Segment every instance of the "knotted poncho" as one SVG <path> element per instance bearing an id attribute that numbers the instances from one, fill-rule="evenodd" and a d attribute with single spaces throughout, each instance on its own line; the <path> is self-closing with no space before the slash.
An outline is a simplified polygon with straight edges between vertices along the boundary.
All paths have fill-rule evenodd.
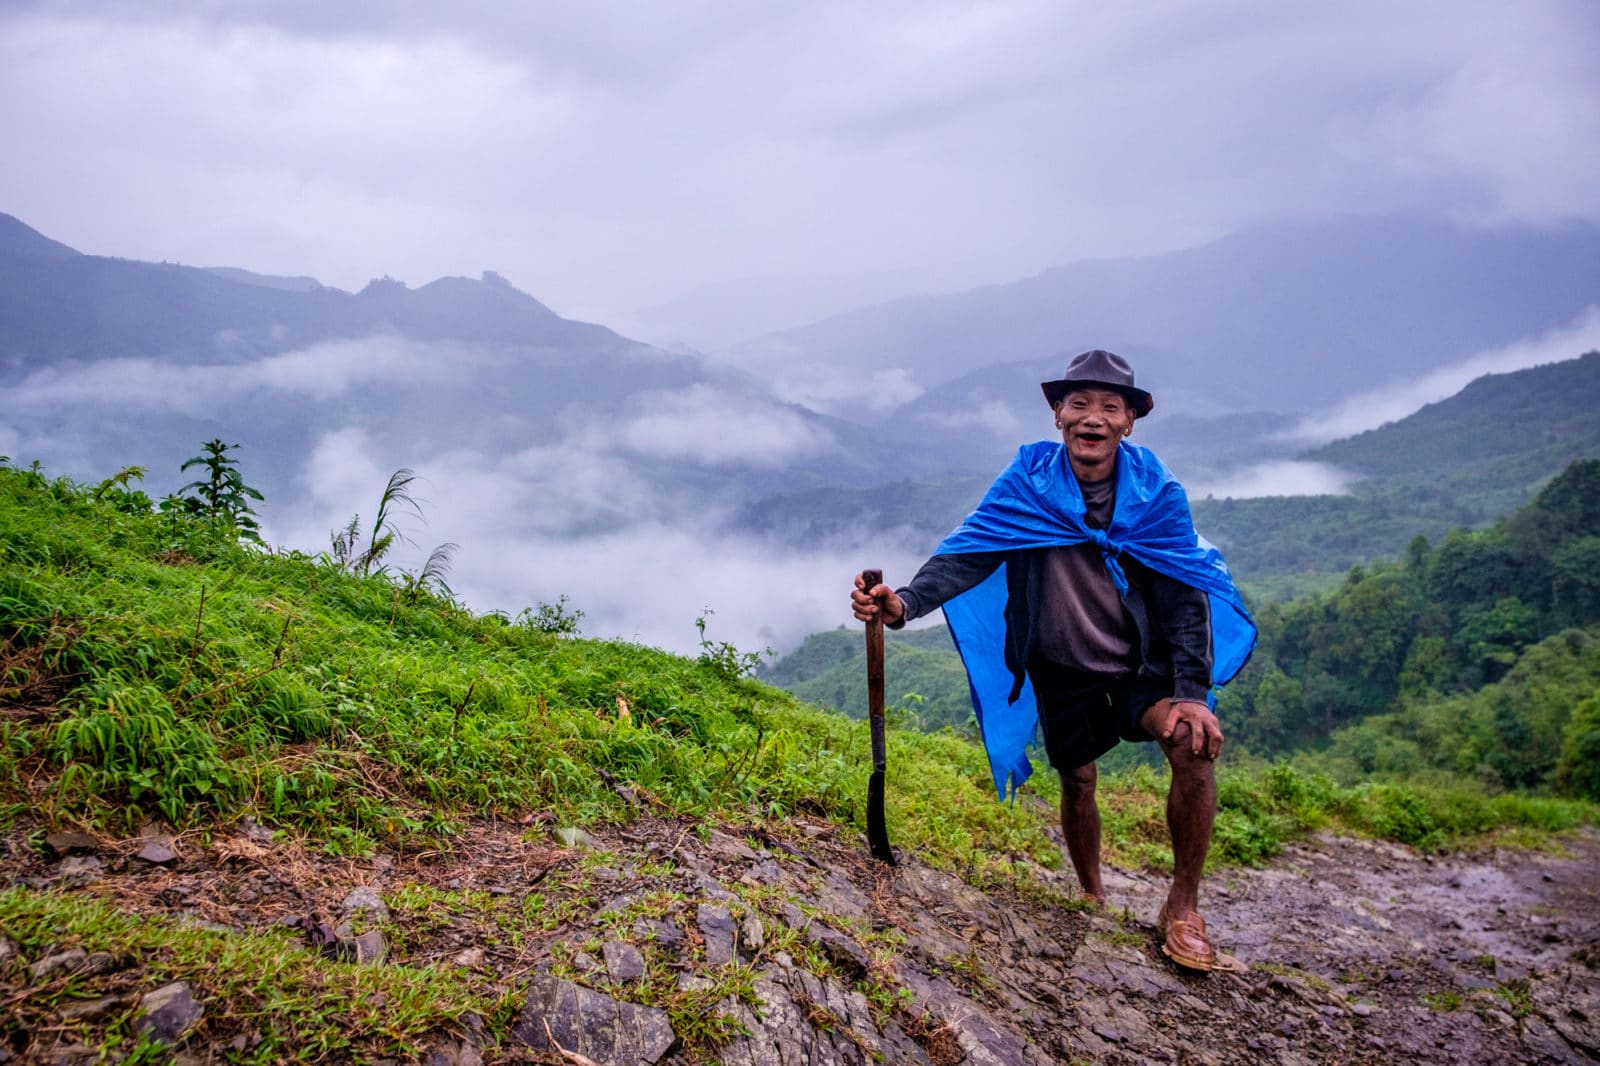
<path id="1" fill-rule="evenodd" d="M 1118 449 L 1114 514 L 1108 529 L 1092 529 L 1084 523 L 1086 506 L 1062 443 L 1043 441 L 1023 446 L 972 513 L 939 546 L 934 555 L 1003 551 L 1096 543 L 1118 590 L 1127 593 L 1127 578 L 1117 558 L 1123 552 L 1145 566 L 1206 593 L 1210 603 L 1213 652 L 1212 686 L 1221 686 L 1238 674 L 1255 647 L 1256 629 L 1219 551 L 1195 531 L 1183 487 L 1153 452 L 1123 440 Z M 1037 706 L 1029 681 L 1014 704 L 1008 700 L 1015 679 L 1004 661 L 1007 592 L 1004 563 L 982 583 L 945 603 L 944 614 L 967 672 L 973 702 L 997 791 L 1002 800 L 1033 773 L 1025 751 L 1037 728 Z"/>

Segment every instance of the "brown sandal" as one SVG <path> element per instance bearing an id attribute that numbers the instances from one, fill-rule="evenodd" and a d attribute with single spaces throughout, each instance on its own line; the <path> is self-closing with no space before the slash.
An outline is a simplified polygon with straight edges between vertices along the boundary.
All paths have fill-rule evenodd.
<path id="1" fill-rule="evenodd" d="M 1248 967 L 1233 957 L 1217 951 L 1210 939 L 1203 918 L 1193 911 L 1184 919 L 1169 919 L 1165 904 L 1157 920 L 1164 935 L 1162 951 L 1178 965 L 1185 968 L 1204 972 L 1242 972 Z"/>

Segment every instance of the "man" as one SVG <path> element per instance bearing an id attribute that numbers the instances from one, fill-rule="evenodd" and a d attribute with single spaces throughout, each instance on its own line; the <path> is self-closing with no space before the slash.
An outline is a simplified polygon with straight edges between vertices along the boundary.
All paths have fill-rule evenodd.
<path id="1" fill-rule="evenodd" d="M 1069 855 L 1084 893 L 1100 905 L 1106 901 L 1100 868 L 1101 823 L 1095 796 L 1097 759 L 1122 740 L 1157 742 L 1172 768 L 1167 814 L 1174 855 L 1174 879 L 1160 917 L 1166 954 L 1185 967 L 1210 971 L 1234 963 L 1216 951 L 1198 910 L 1200 878 L 1212 833 L 1216 802 L 1214 765 L 1224 741 L 1208 698 L 1213 685 L 1231 680 L 1253 648 L 1255 631 L 1219 553 L 1195 533 L 1182 487 L 1150 451 L 1126 442 L 1137 420 L 1153 410 L 1152 394 L 1137 387 L 1128 361 L 1098 348 L 1073 358 L 1062 379 L 1040 383 L 1062 439 L 1025 446 L 975 510 L 903 588 L 866 587 L 858 574 L 851 602 L 856 617 L 897 628 L 942 606 L 967 670 L 998 791 L 1021 783 L 1031 771 L 1023 749 L 1041 723 L 1046 751 L 1061 780 L 1061 821 Z"/>

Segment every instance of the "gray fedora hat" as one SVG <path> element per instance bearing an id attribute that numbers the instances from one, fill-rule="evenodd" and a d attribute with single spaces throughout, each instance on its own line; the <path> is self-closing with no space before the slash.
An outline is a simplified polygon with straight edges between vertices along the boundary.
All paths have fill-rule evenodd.
<path id="1" fill-rule="evenodd" d="M 1096 349 L 1081 353 L 1070 361 L 1062 379 L 1040 383 L 1048 404 L 1054 409 L 1073 388 L 1100 388 L 1116 390 L 1126 396 L 1138 417 L 1148 416 L 1154 405 L 1152 394 L 1134 385 L 1134 373 L 1129 363 L 1121 357 L 1105 350 Z"/>

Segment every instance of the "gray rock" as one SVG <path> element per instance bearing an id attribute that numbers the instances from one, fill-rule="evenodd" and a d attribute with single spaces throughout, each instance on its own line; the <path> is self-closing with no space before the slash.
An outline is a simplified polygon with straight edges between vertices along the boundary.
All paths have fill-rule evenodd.
<path id="1" fill-rule="evenodd" d="M 58 855 L 64 856 L 74 852 L 95 851 L 99 845 L 97 839 L 85 833 L 74 831 L 55 831 L 44 836 L 44 842 L 49 849 Z"/>
<path id="2" fill-rule="evenodd" d="M 697 872 L 692 879 L 692 887 L 707 898 L 722 901 L 736 901 L 738 897 L 717 880 L 703 872 Z"/>
<path id="3" fill-rule="evenodd" d="M 452 957 L 453 965 L 468 968 L 476 968 L 482 966 L 486 957 L 484 949 L 477 947 L 462 950 Z"/>
<path id="4" fill-rule="evenodd" d="M 0 973 L 2 973 L 14 963 L 20 963 L 22 959 L 18 945 L 4 934 L 0 934 Z"/>
<path id="5" fill-rule="evenodd" d="M 819 948 L 826 957 L 843 972 L 854 979 L 865 975 L 871 966 L 871 956 L 854 938 L 817 923 L 805 929 L 804 934 L 809 941 Z"/>
<path id="6" fill-rule="evenodd" d="M 849 880 L 834 870 L 826 874 L 818 899 L 819 907 L 834 914 L 854 918 L 866 917 L 870 906 L 870 900 Z"/>
<path id="7" fill-rule="evenodd" d="M 338 940 L 332 947 L 331 956 L 340 961 L 350 962 L 358 964 L 372 964 L 381 963 L 387 955 L 387 943 L 382 934 L 375 930 L 370 930 L 357 936 Z"/>
<path id="8" fill-rule="evenodd" d="M 341 905 L 342 912 L 347 916 L 353 916 L 360 913 L 366 913 L 383 922 L 389 921 L 391 916 L 389 909 L 379 893 L 373 887 L 364 885 L 358 887 L 347 896 Z"/>
<path id="9" fill-rule="evenodd" d="M 594 913 L 591 924 L 598 925 L 603 917 L 609 914 L 621 912 L 633 904 L 639 898 L 640 892 L 629 892 L 615 895 Z"/>
<path id="10" fill-rule="evenodd" d="M 157 841 L 149 842 L 137 852 L 134 857 L 145 862 L 155 865 L 164 865 L 175 861 L 178 857 L 176 853 L 164 843 Z"/>
<path id="11" fill-rule="evenodd" d="M 58 1011 L 63 1021 L 72 1022 L 94 1022 L 103 1020 L 114 1013 L 127 1007 L 132 1001 L 132 996 L 114 995 L 91 1000 L 85 1000 L 69 1002 L 59 1006 Z"/>
<path id="12" fill-rule="evenodd" d="M 82 969 L 86 974 L 96 975 L 110 973 L 120 969 L 121 965 L 116 957 L 106 952 L 89 952 L 84 961 Z"/>
<path id="13" fill-rule="evenodd" d="M 571 1051 L 608 1066 L 650 1066 L 661 1061 L 678 1043 L 664 1010 L 625 1003 L 545 973 L 533 979 L 528 1000 L 511 1032 L 512 1042 L 537 1049 L 552 1049 L 552 1039 L 561 1050 Z"/>
<path id="14" fill-rule="evenodd" d="M 741 937 L 744 947 L 751 953 L 760 952 L 765 942 L 765 934 L 762 922 L 758 914 L 753 912 L 746 915 L 741 925 Z"/>
<path id="15" fill-rule="evenodd" d="M 1508 1031 L 1515 1031 L 1517 1026 L 1514 1018 L 1510 1014 L 1495 1008 L 1481 1008 L 1481 1017 L 1492 1026 Z"/>
<path id="16" fill-rule="evenodd" d="M 652 939 L 658 943 L 669 946 L 680 945 L 684 939 L 683 932 L 674 925 L 668 922 L 641 917 L 634 922 L 633 934 L 640 939 Z"/>
<path id="17" fill-rule="evenodd" d="M 1578 975 L 1583 971 L 1568 971 L 1561 979 L 1539 982 L 1532 987 L 1532 998 L 1535 1006 L 1561 1036 L 1573 1045 L 1600 1057 L 1600 983 L 1592 977 Z"/>
<path id="18" fill-rule="evenodd" d="M 29 975 L 34 982 L 42 982 L 61 974 L 79 972 L 87 968 L 88 953 L 80 948 L 74 948 L 39 959 L 29 966 Z"/>
<path id="19" fill-rule="evenodd" d="M 1029 1063 L 1028 1044 L 1024 1037 L 999 1022 L 984 1008 L 963 995 L 944 978 L 930 978 L 915 970 L 902 971 L 901 978 L 915 995 L 910 1010 L 913 1015 L 923 1014 L 942 1021 L 953 1032 L 956 1042 L 966 1056 L 965 1062 L 977 1066 L 997 1066 Z M 1095 1037 L 1088 1035 L 1086 1046 L 1100 1043 Z M 1106 1017 L 1106 1021 L 1119 1022 L 1121 1017 Z"/>
<path id="20" fill-rule="evenodd" d="M 464 1031 L 461 1035 L 441 1034 L 435 1037 L 424 1060 L 427 1066 L 482 1066 L 483 1060 L 481 1050 L 490 1042 L 483 1020 L 478 1014 L 468 1012 L 461 1017 L 460 1022 Z"/>
<path id="21" fill-rule="evenodd" d="M 481 1050 L 468 1041 L 445 1038 L 438 1038 L 429 1050 L 423 1061 L 427 1066 L 481 1066 L 483 1061 Z"/>
<path id="22" fill-rule="evenodd" d="M 747 1031 L 747 1035 L 736 1037 L 721 1048 L 718 1060 L 727 1066 L 840 1066 L 881 1062 L 929 1064 L 928 1056 L 898 1028 L 880 1033 L 873 1025 L 860 994 L 849 993 L 836 980 L 824 983 L 802 969 L 781 976 L 766 970 L 754 983 L 759 1006 L 755 1011 L 741 1003 L 729 1001 L 722 1005 Z"/>
<path id="23" fill-rule="evenodd" d="M 186 982 L 175 982 L 144 995 L 140 1003 L 142 1014 L 135 1024 L 136 1031 L 147 1035 L 150 1039 L 175 1045 L 203 1018 L 204 1008 L 195 998 Z"/>
<path id="24" fill-rule="evenodd" d="M 620 941 L 610 941 L 604 944 L 602 951 L 608 976 L 612 981 L 620 983 L 630 983 L 642 980 L 646 972 L 646 964 L 643 955 L 630 944 Z"/>
<path id="25" fill-rule="evenodd" d="M 715 967 L 727 964 L 735 960 L 736 925 L 727 909 L 711 904 L 700 904 L 697 910 L 697 924 L 704 940 L 706 965 Z"/>
<path id="26" fill-rule="evenodd" d="M 728 860 L 753 860 L 758 858 L 758 853 L 742 842 L 722 832 L 712 831 L 702 846 L 712 854 Z"/>
<path id="27" fill-rule="evenodd" d="M 756 860 L 740 878 L 741 883 L 754 886 L 775 884 L 782 879 L 782 871 L 775 861 L 768 859 Z"/>

